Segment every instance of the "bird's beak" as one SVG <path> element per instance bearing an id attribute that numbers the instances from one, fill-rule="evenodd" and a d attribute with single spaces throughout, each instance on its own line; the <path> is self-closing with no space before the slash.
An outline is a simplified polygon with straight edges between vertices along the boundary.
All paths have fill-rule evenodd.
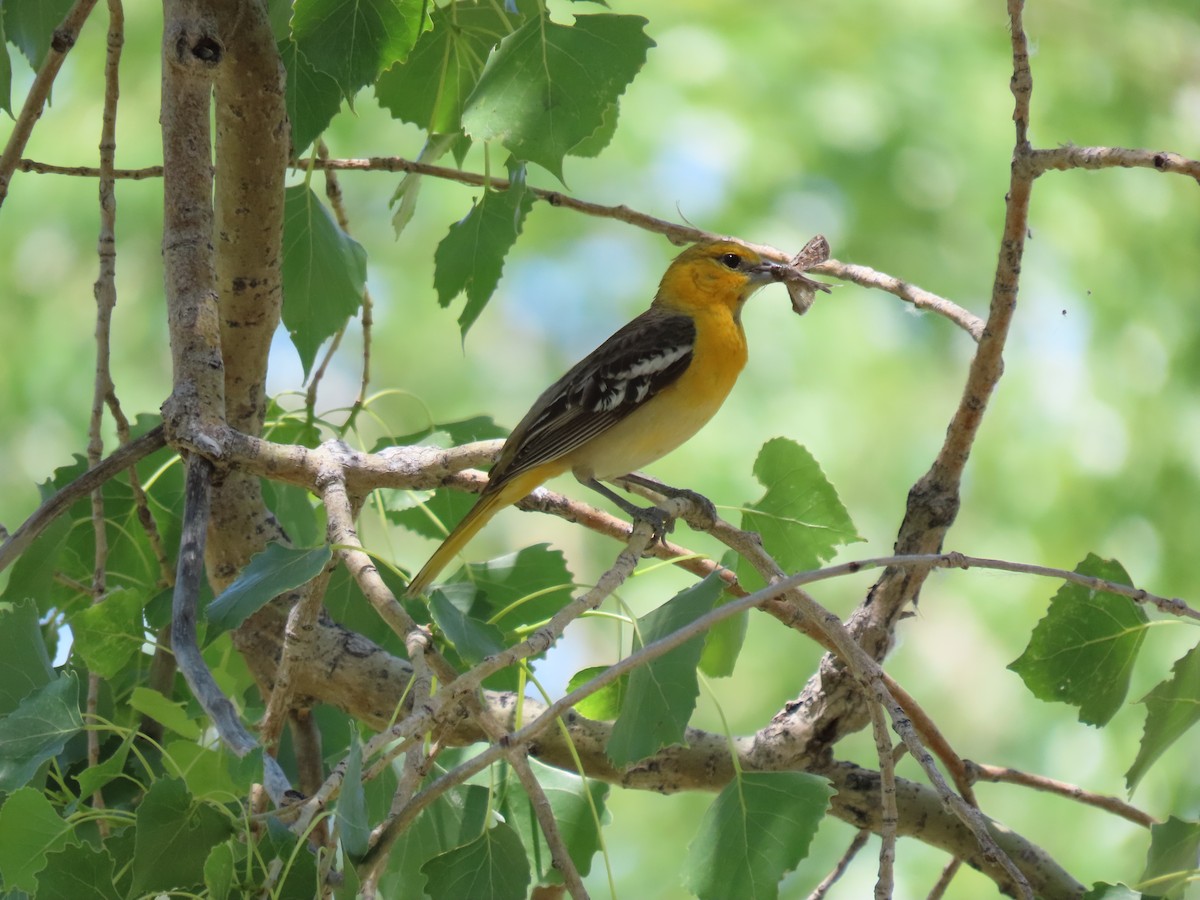
<path id="1" fill-rule="evenodd" d="M 749 270 L 754 282 L 761 285 L 784 280 L 786 276 L 787 267 L 768 260 L 763 260 Z"/>

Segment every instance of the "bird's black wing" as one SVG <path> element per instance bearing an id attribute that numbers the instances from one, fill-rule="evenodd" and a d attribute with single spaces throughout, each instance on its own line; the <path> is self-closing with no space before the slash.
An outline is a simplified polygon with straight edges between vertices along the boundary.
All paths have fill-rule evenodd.
<path id="1" fill-rule="evenodd" d="M 692 318 L 651 308 L 624 326 L 545 391 L 513 431 L 491 473 L 489 484 L 497 486 L 532 468 L 561 457 L 613 427 L 677 379 L 690 366 L 697 332 Z"/>

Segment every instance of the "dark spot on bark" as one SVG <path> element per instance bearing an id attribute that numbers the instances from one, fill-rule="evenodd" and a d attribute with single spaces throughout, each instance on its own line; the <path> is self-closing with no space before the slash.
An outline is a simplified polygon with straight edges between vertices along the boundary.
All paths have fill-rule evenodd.
<path id="1" fill-rule="evenodd" d="M 76 37 L 73 33 L 64 29 L 56 29 L 53 34 L 51 43 L 51 47 L 56 53 L 65 54 L 74 46 Z"/>
<path id="2" fill-rule="evenodd" d="M 191 49 L 192 55 L 203 62 L 210 64 L 215 64 L 219 62 L 223 54 L 223 48 L 217 40 L 208 36 L 203 36 L 193 44 Z"/>

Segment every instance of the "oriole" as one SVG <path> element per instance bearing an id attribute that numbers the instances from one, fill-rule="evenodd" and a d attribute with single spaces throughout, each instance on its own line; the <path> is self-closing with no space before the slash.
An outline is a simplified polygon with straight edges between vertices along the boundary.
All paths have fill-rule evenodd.
<path id="1" fill-rule="evenodd" d="M 641 512 L 599 483 L 628 474 L 672 451 L 695 434 L 719 410 L 747 360 L 747 342 L 740 318 L 743 303 L 761 286 L 787 277 L 788 267 L 765 260 L 754 250 L 729 239 L 696 244 L 683 251 L 666 270 L 650 308 L 625 325 L 545 391 L 509 436 L 478 500 L 408 585 L 408 596 L 420 594 L 470 539 L 502 508 L 518 501 L 547 480 L 570 469 L 579 481 L 614 499 L 626 510 Z"/>

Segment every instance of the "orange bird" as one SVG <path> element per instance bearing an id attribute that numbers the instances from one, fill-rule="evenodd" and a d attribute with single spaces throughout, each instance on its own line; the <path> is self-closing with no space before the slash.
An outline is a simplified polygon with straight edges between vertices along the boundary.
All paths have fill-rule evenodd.
<path id="1" fill-rule="evenodd" d="M 647 514 L 600 483 L 629 474 L 669 453 L 693 436 L 721 407 L 747 360 L 747 344 L 740 317 L 743 304 L 760 286 L 789 277 L 792 268 L 766 260 L 747 246 L 727 239 L 696 244 L 683 251 L 666 270 L 650 308 L 624 326 L 544 391 L 509 436 L 479 498 L 411 582 L 406 593 L 411 597 L 425 592 L 434 578 L 497 511 L 523 498 L 546 481 L 569 470 L 582 483 L 604 494 L 634 516 Z"/>

